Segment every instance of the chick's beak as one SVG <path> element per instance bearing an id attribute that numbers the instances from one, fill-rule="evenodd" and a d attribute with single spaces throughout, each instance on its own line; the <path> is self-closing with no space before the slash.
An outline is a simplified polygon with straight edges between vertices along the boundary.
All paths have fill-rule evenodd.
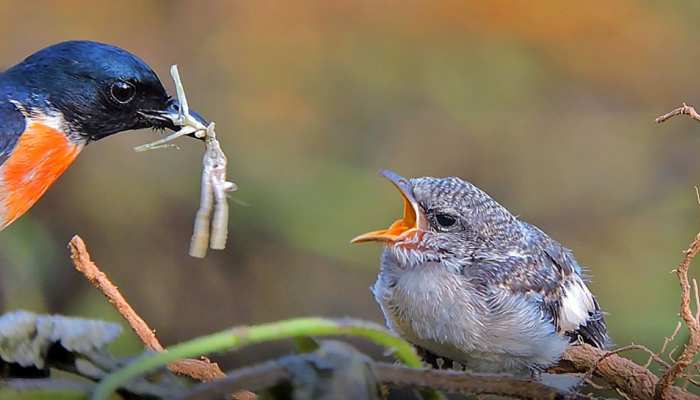
<path id="1" fill-rule="evenodd" d="M 427 228 L 427 221 L 417 201 L 415 200 L 410 182 L 406 179 L 389 170 L 385 170 L 380 173 L 393 183 L 399 191 L 403 199 L 404 206 L 403 217 L 397 220 L 386 229 L 378 230 L 366 233 L 358 236 L 352 239 L 351 243 L 358 243 L 374 241 L 392 243 L 396 242 L 410 235 Z"/>

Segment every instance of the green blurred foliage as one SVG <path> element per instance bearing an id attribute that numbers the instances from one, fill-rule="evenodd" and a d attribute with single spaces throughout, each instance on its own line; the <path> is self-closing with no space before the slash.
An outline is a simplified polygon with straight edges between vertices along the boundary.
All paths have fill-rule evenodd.
<path id="1" fill-rule="evenodd" d="M 594 2 L 456 1 L 302 1 L 292 2 L 244 1 L 0 2 L 0 67 L 10 66 L 37 49 L 67 39 L 91 39 L 112 43 L 133 51 L 151 64 L 171 89 L 168 66 L 177 62 L 193 106 L 215 122 L 230 163 L 230 175 L 240 186 L 231 208 L 231 247 L 199 261 L 185 255 L 197 201 L 202 149 L 198 143 L 182 141 L 180 151 L 133 152 L 132 147 L 154 139 L 152 132 L 121 134 L 88 147 L 69 171 L 25 217 L 0 234 L 0 274 L 3 306 L 119 320 L 104 299 L 71 268 L 65 245 L 74 233 L 84 237 L 95 259 L 167 344 L 229 326 L 303 315 L 348 315 L 382 321 L 368 289 L 377 271 L 379 247 L 348 245 L 351 236 L 385 225 L 400 213 L 401 203 L 391 186 L 377 176 L 379 168 L 391 168 L 406 176 L 457 175 L 474 182 L 528 222 L 534 223 L 574 250 L 580 262 L 589 268 L 593 289 L 605 309 L 614 341 L 658 346 L 677 323 L 678 283 L 670 272 L 698 228 L 699 207 L 693 189 L 700 176 L 700 126 L 682 118 L 657 127 L 652 119 L 685 101 L 700 101 L 695 73 L 700 57 L 694 49 L 699 32 L 700 5 L 691 1 L 618 0 L 601 5 Z M 275 349 L 253 349 L 225 360 L 226 367 L 260 359 Z M 139 348 L 133 336 L 118 345 L 125 354 Z"/>

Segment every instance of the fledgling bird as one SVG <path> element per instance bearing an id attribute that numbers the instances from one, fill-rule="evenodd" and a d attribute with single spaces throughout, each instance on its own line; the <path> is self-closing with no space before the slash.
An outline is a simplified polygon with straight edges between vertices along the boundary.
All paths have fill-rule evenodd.
<path id="1" fill-rule="evenodd" d="M 4 229 L 28 210 L 72 163 L 86 145 L 119 132 L 141 128 L 174 129 L 179 110 L 179 102 L 169 97 L 158 77 L 146 63 L 127 51 L 110 45 L 89 41 L 69 41 L 54 45 L 39 51 L 15 66 L 0 74 L 0 230 Z M 197 114 L 193 114 L 205 124 L 205 120 Z"/>
<path id="2" fill-rule="evenodd" d="M 381 260 L 381 270 L 372 291 L 383 312 L 390 329 L 425 352 L 429 362 L 438 358 L 457 362 L 474 372 L 507 373 L 523 376 L 536 373 L 556 363 L 570 343 L 580 341 L 603 349 L 610 344 L 602 311 L 586 284 L 582 269 L 570 251 L 536 227 L 520 220 L 479 188 L 457 177 L 406 179 L 390 171 L 382 172 L 399 189 L 404 201 L 403 217 L 386 229 L 367 233 L 354 238 L 353 242 L 383 241 L 385 247 Z"/>

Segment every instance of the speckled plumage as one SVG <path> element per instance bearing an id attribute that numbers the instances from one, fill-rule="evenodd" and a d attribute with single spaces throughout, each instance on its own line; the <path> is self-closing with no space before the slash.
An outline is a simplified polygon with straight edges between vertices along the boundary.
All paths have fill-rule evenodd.
<path id="1" fill-rule="evenodd" d="M 553 365 L 571 342 L 580 341 L 604 348 L 610 343 L 602 311 L 586 285 L 582 270 L 571 252 L 536 227 L 520 220 L 480 189 L 457 177 L 439 178 L 425 177 L 402 181 L 430 227 L 387 244 L 382 257 L 380 274 L 372 289 L 391 329 L 404 338 L 435 355 L 456 361 L 475 371 L 488 372 L 529 373 Z M 440 225 L 446 221 L 455 223 L 448 226 Z"/>

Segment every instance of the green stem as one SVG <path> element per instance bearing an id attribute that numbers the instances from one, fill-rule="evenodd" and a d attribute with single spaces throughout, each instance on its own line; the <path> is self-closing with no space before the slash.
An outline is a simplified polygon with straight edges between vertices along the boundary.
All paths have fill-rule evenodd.
<path id="1" fill-rule="evenodd" d="M 332 336 L 343 335 L 363 337 L 375 343 L 392 349 L 396 358 L 409 367 L 421 369 L 422 363 L 413 346 L 377 325 L 361 321 L 348 319 L 337 320 L 318 318 L 298 318 L 254 326 L 233 328 L 176 345 L 162 352 L 153 354 L 145 354 L 129 365 L 105 377 L 95 389 L 92 396 L 92 400 L 106 400 L 113 392 L 131 379 L 180 359 L 195 357 L 215 352 L 238 349 L 247 345 L 276 340 L 306 336 Z"/>

